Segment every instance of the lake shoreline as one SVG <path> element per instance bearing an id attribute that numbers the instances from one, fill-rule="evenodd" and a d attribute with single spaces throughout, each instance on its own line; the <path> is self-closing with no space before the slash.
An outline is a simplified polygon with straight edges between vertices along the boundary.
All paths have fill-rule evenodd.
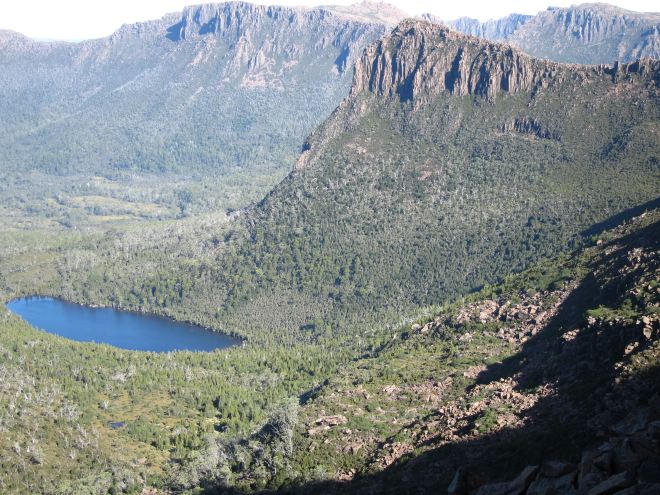
<path id="1" fill-rule="evenodd" d="M 8 311 L 22 319 L 32 326 L 74 341 L 100 343 L 131 351 L 164 352 L 190 351 L 195 352 L 211 352 L 245 345 L 246 338 L 220 331 L 189 321 L 178 320 L 169 316 L 140 309 L 126 309 L 113 305 L 81 303 L 50 295 L 33 294 L 28 296 L 15 297 L 3 303 Z"/>
<path id="2" fill-rule="evenodd" d="M 17 294 L 5 295 L 0 302 L 0 304 L 6 307 L 11 303 L 19 299 L 38 298 L 48 298 L 92 309 L 112 309 L 124 312 L 138 315 L 158 317 L 174 322 L 187 324 L 201 328 L 207 331 L 219 334 L 239 340 L 246 344 L 249 340 L 248 337 L 237 332 L 220 330 L 191 319 L 179 319 L 165 313 L 151 310 L 141 307 L 136 309 L 114 304 L 94 303 L 68 299 L 58 294 L 33 294 Z"/>

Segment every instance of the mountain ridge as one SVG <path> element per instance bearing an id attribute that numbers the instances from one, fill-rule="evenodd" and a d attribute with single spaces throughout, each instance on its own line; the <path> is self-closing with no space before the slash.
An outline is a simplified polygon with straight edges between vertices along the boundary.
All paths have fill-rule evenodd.
<path id="1" fill-rule="evenodd" d="M 356 62 L 353 81 L 348 97 L 342 101 L 335 114 L 342 108 L 353 107 L 359 115 L 366 107 L 355 103 L 358 95 L 365 92 L 387 98 L 397 98 L 403 102 L 410 101 L 413 106 L 428 103 L 429 99 L 444 91 L 457 96 L 477 95 L 492 101 L 500 91 L 511 94 L 523 91 L 533 91 L 535 95 L 554 86 L 563 84 L 567 78 L 579 79 L 580 84 L 588 84 L 591 78 L 610 78 L 613 82 L 649 72 L 657 74 L 650 79 L 657 88 L 660 84 L 660 60 L 643 59 L 625 64 L 617 63 L 592 66 L 556 62 L 535 57 L 506 42 L 493 41 L 455 31 L 431 21 L 408 19 L 403 21 L 390 33 L 366 48 L 361 58 Z M 308 139 L 294 169 L 303 169 L 316 150 L 312 143 L 325 140 L 327 120 Z M 503 130 L 514 128 L 532 127 L 537 134 L 548 133 L 538 122 L 522 119 L 503 126 Z M 433 49 L 427 51 L 426 44 L 432 45 Z"/>
<path id="2" fill-rule="evenodd" d="M 462 32 L 497 41 L 506 41 L 532 55 L 562 62 L 573 62 L 585 64 L 612 63 L 616 61 L 629 62 L 639 58 L 660 58 L 660 12 L 648 13 L 631 11 L 604 3 L 586 3 L 564 8 L 551 7 L 532 16 L 513 14 L 505 18 L 481 22 L 475 19 L 463 18 L 445 23 L 451 27 Z M 427 19 L 433 22 L 444 23 L 435 16 L 427 15 Z"/>

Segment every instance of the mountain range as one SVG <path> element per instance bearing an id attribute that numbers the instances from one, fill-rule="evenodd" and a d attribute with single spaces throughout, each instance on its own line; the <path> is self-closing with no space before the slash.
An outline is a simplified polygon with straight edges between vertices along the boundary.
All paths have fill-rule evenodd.
<path id="1" fill-rule="evenodd" d="M 385 33 L 386 25 L 379 22 L 366 22 L 359 16 L 350 17 L 325 9 L 297 9 L 257 6 L 243 2 L 191 7 L 157 21 L 123 26 L 110 37 L 76 43 L 38 43 L 16 34 L 5 32 L 1 39 L 2 89 L 2 114 L 6 116 L 2 162 L 15 168 L 40 168 L 60 174 L 81 169 L 99 171 L 109 169 L 166 170 L 179 167 L 216 169 L 282 166 L 305 136 L 342 99 L 350 83 L 352 63 L 367 44 Z M 250 145 L 240 144 L 244 138 Z"/>
<path id="2" fill-rule="evenodd" d="M 384 5 L 298 9 L 232 3 L 191 7 L 161 20 L 123 27 L 111 37 L 79 43 L 38 43 L 11 32 L 1 34 L 0 110 L 8 123 L 0 142 L 4 159 L 0 227 L 0 294 L 2 301 L 38 294 L 80 303 L 166 316 L 242 337 L 242 345 L 212 352 L 142 353 L 64 339 L 33 328 L 12 313 L 0 309 L 0 491 L 11 493 L 439 493 L 457 495 L 583 493 L 657 493 L 660 456 L 658 234 L 660 183 L 660 60 L 649 58 L 609 64 L 568 64 L 529 54 L 508 42 L 485 40 L 425 19 L 411 19 Z M 608 8 L 590 5 L 541 13 L 567 43 L 559 52 L 550 34 L 541 44 L 556 54 L 578 56 L 577 46 L 621 46 L 621 29 L 634 31 L 611 16 L 612 30 L 598 20 L 577 45 L 561 13 Z M 121 208 L 141 197 L 145 208 L 175 203 L 180 219 L 119 223 L 95 188 L 101 183 Z M 17 222 L 16 210 L 46 223 L 77 204 L 101 225 L 87 232 L 71 221 L 55 228 Z M 242 192 L 233 211 L 218 202 L 200 216 L 189 205 L 233 182 Z M 536 21 L 522 17 L 481 28 L 483 34 L 512 36 Z"/>
<path id="3" fill-rule="evenodd" d="M 6 177 L 0 214 L 13 222 L 22 215 L 45 217 L 69 227 L 90 219 L 153 218 L 240 207 L 259 199 L 289 172 L 306 137 L 323 121 L 349 92 L 353 65 L 367 45 L 381 37 L 408 14 L 386 4 L 364 2 L 356 5 L 312 8 L 267 7 L 238 2 L 194 6 L 158 20 L 123 26 L 110 37 L 77 43 L 38 42 L 14 32 L 0 32 L 0 113 L 3 117 L 3 133 L 0 137 L 0 160 Z M 658 57 L 658 14 L 639 14 L 595 3 L 564 9 L 550 9 L 535 16 L 516 15 L 483 24 L 465 18 L 449 23 L 452 28 L 474 35 L 510 43 L 535 56 L 575 63 L 629 62 L 638 57 Z"/>
<path id="4" fill-rule="evenodd" d="M 660 192 L 658 80 L 660 61 L 647 61 L 610 66 L 576 66 L 536 59 L 506 45 L 480 40 L 425 21 L 408 20 L 366 50 L 357 63 L 350 94 L 305 143 L 294 171 L 255 206 L 233 217 L 226 227 L 193 236 L 190 254 L 179 244 L 180 263 L 172 265 L 169 242 L 150 241 L 127 251 L 115 248 L 115 237 L 98 254 L 97 264 L 65 283 L 65 297 L 137 309 L 148 309 L 222 328 L 237 328 L 256 339 L 273 335 L 317 338 L 329 324 L 337 331 L 348 331 L 360 319 L 400 312 L 458 296 L 583 242 L 588 228 L 624 210 L 655 200 Z M 259 315 L 247 328 L 239 323 L 245 314 Z M 171 291 L 172 269 L 184 290 Z M 101 286 L 90 280 L 113 280 L 113 285 Z"/>
<path id="5" fill-rule="evenodd" d="M 43 205 L 59 193 L 58 203 L 68 207 L 90 183 L 83 196 L 110 196 L 114 202 L 137 203 L 175 204 L 177 198 L 166 200 L 172 185 L 149 191 L 169 174 L 187 178 L 188 185 L 181 186 L 188 202 L 196 183 L 209 177 L 212 185 L 192 199 L 205 200 L 204 196 L 223 197 L 219 208 L 239 207 L 261 196 L 288 172 L 304 139 L 344 97 L 350 85 L 353 63 L 365 46 L 387 32 L 388 17 L 358 9 L 351 15 L 325 7 L 312 9 L 256 6 L 244 2 L 192 6 L 156 21 L 126 25 L 107 38 L 74 43 L 34 41 L 16 33 L 0 33 L 0 113 L 3 117 L 0 158 L 6 176 L 5 203 L 13 199 L 14 208 L 25 211 L 27 203 L 42 215 L 58 216 L 63 208 L 43 212 Z M 143 175 L 149 176 L 146 191 L 129 194 Z M 118 210 L 106 201 L 98 214 L 118 214 Z M 95 186 L 99 175 L 112 182 L 107 187 Z"/>

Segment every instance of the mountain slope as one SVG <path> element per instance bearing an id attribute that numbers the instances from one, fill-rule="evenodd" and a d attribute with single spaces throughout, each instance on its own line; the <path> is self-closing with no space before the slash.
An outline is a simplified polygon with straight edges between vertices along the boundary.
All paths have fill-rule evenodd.
<path id="1" fill-rule="evenodd" d="M 293 175 L 271 193 L 251 216 L 253 239 L 263 230 L 264 244 L 254 242 L 249 249 L 300 243 L 308 258 L 302 279 L 321 275 L 340 299 L 343 284 L 369 308 L 400 302 L 428 303 L 491 281 L 504 271 L 518 270 L 540 255 L 549 255 L 593 222 L 657 196 L 658 148 L 657 62 L 606 69 L 573 68 L 536 60 L 502 46 L 479 42 L 424 23 L 406 22 L 378 43 L 369 47 L 358 65 L 350 98 L 311 137 Z M 273 268 L 285 272 L 282 257 Z M 425 273 L 423 287 L 414 274 Z M 625 176 L 632 188 L 621 187 Z M 623 86 L 631 88 L 625 95 L 620 91 Z M 351 269 L 360 260 L 361 269 Z"/>
<path id="2" fill-rule="evenodd" d="M 477 40 L 425 22 L 405 21 L 388 36 L 368 48 L 357 65 L 351 95 L 309 139 L 293 173 L 255 207 L 235 217 L 225 230 L 200 233 L 180 255 L 177 265 L 167 247 L 169 240 L 134 249 L 116 249 L 115 237 L 95 254 L 95 267 L 64 282 L 62 292 L 66 297 L 160 311 L 260 338 L 318 338 L 329 329 L 338 332 L 352 331 L 349 323 L 436 302 L 462 294 L 581 242 L 581 232 L 595 223 L 659 197 L 658 62 L 594 68 L 568 66 L 534 59 L 509 47 Z M 113 287 L 104 287 L 98 280 L 113 280 Z M 172 290 L 172 278 L 184 289 Z M 245 315 L 258 315 L 246 326 Z"/>
<path id="3" fill-rule="evenodd" d="M 658 428 L 660 416 L 660 325 L 658 279 L 660 272 L 660 211 L 655 208 L 600 234 L 591 246 L 541 263 L 494 286 L 430 311 L 413 323 L 383 330 L 381 344 L 343 367 L 317 387 L 282 406 L 252 434 L 239 438 L 212 437 L 174 477 L 178 490 L 200 485 L 211 493 L 232 493 L 230 486 L 250 493 L 258 488 L 277 489 L 279 493 L 357 493 L 430 494 L 447 493 L 451 495 L 612 493 L 611 486 L 631 489 L 623 493 L 655 494 L 660 486 Z"/>
<path id="4" fill-rule="evenodd" d="M 660 13 L 642 13 L 630 11 L 603 3 L 588 3 L 565 8 L 552 7 L 534 16 L 512 15 L 502 19 L 482 23 L 474 19 L 464 18 L 449 22 L 449 26 L 464 33 L 493 40 L 508 42 L 533 56 L 569 63 L 596 64 L 619 62 L 630 62 L 640 58 L 660 58 Z"/>
<path id="5" fill-rule="evenodd" d="M 2 114 L 10 119 L 3 138 L 2 162 L 15 167 L 65 171 L 91 167 L 96 171 L 117 167 L 160 170 L 175 167 L 227 168 L 281 164 L 284 155 L 290 158 L 306 133 L 342 98 L 350 82 L 350 65 L 364 46 L 385 32 L 382 24 L 353 21 L 331 11 L 265 7 L 244 3 L 229 3 L 185 8 L 182 14 L 165 16 L 162 20 L 124 26 L 109 38 L 73 43 L 41 43 L 16 37 L 4 42 L 1 54 L 3 98 Z M 55 135 L 65 144 L 64 149 L 52 149 Z M 271 122 L 283 114 L 287 121 Z M 277 150 L 267 153 L 262 150 L 271 147 Z M 291 101 L 293 93 L 301 96 Z M 146 127 L 150 132 L 137 132 Z"/>
<path id="6" fill-rule="evenodd" d="M 97 174 L 110 178 L 133 173 L 169 173 L 217 180 L 213 187 L 222 190 L 226 183 L 241 182 L 245 191 L 260 183 L 257 193 L 253 191 L 236 200 L 224 200 L 220 207 L 239 207 L 259 197 L 288 172 L 306 135 L 343 99 L 350 85 L 353 63 L 365 46 L 386 32 L 386 22 L 368 11 L 369 4 L 356 7 L 359 15 L 351 15 L 351 7 L 310 9 L 260 6 L 239 2 L 193 6 L 155 21 L 126 25 L 107 38 L 74 43 L 34 41 L 12 32 L 0 35 L 0 111 L 4 129 L 0 139 L 0 163 L 7 181 L 13 182 L 5 197 L 21 193 L 28 196 L 53 180 L 40 176 L 33 180 L 27 172 L 56 175 L 83 174 L 71 179 L 81 189 Z M 53 200 L 53 187 L 43 193 Z M 26 198 L 18 198 L 13 203 L 20 207 Z M 206 194 L 222 195 L 210 187 Z M 32 187 L 25 187 L 24 180 L 33 181 Z M 42 209 L 45 198 L 34 207 Z"/>
<path id="7" fill-rule="evenodd" d="M 660 216 L 657 209 L 600 236 L 596 245 L 559 259 L 547 260 L 530 270 L 443 309 L 433 317 L 403 329 L 377 351 L 356 361 L 313 393 L 301 408 L 290 472 L 337 481 L 308 485 L 308 493 L 443 493 L 449 485 L 449 494 L 484 493 L 586 493 L 601 483 L 619 481 L 623 488 L 638 485 L 630 493 L 656 493 L 660 486 L 656 467 L 660 454 L 657 438 L 657 421 L 660 417 L 660 333 L 658 279 L 660 272 Z M 488 485 L 496 480 L 514 480 L 510 485 Z M 535 466 L 522 478 L 515 477 L 526 466 Z"/>

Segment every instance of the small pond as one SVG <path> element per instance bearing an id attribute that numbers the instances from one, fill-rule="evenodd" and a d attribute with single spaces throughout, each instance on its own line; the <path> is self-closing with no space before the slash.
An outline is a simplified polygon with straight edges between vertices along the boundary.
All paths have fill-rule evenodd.
<path id="1" fill-rule="evenodd" d="M 198 351 L 209 351 L 231 347 L 241 343 L 239 339 L 190 324 L 178 322 L 160 317 L 118 310 L 111 308 L 92 308 L 48 297 L 28 297 L 14 300 L 7 304 L 7 308 L 24 319 L 33 326 L 48 332 L 77 341 L 103 343 L 129 350 L 159 352 L 165 352 L 181 350 Z"/>

